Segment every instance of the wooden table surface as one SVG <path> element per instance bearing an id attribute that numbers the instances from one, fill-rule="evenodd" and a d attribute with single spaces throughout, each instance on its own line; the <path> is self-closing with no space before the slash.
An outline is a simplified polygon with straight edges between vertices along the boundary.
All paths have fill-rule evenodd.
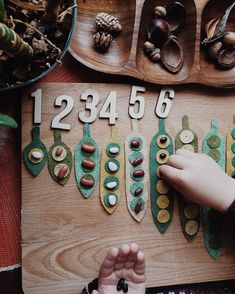
<path id="1" fill-rule="evenodd" d="M 97 276 L 100 265 L 107 250 L 111 246 L 118 246 L 126 242 L 137 242 L 145 253 L 146 259 L 146 265 L 147 287 L 232 279 L 235 277 L 235 258 L 232 242 L 228 241 L 221 257 L 218 261 L 214 261 L 208 254 L 204 246 L 202 228 L 194 242 L 189 243 L 184 239 L 179 223 L 177 205 L 175 207 L 173 221 L 167 232 L 163 236 L 158 232 L 154 224 L 149 203 L 146 214 L 142 222 L 138 223 L 132 218 L 127 209 L 125 195 L 123 195 L 119 206 L 111 217 L 106 213 L 100 203 L 98 185 L 92 196 L 88 199 L 84 199 L 78 191 L 73 170 L 70 179 L 64 188 L 52 180 L 46 166 L 38 177 L 33 178 L 22 163 L 22 247 L 23 269 L 23 288 L 26 293 L 66 293 L 71 294 L 79 293 L 86 284 Z M 74 98 L 75 105 L 71 113 L 63 121 L 71 124 L 71 131 L 62 131 L 62 139 L 74 153 L 75 144 L 82 138 L 82 124 L 77 117 L 78 111 L 84 109 L 84 104 L 79 101 L 82 91 L 91 88 L 96 89 L 100 94 L 99 110 L 110 90 L 116 90 L 118 94 L 117 105 L 117 110 L 119 117 L 116 124 L 120 138 L 124 142 L 131 129 L 130 117 L 128 115 L 128 109 L 131 84 L 104 84 L 51 84 L 35 85 L 27 91 L 22 103 L 22 149 L 31 141 L 30 134 L 32 126 L 32 99 L 28 99 L 28 94 L 39 87 L 43 88 L 43 101 L 41 131 L 41 138 L 48 150 L 53 143 L 53 133 L 50 128 L 51 120 L 59 110 L 54 107 L 54 100 L 58 95 L 65 94 Z M 224 136 L 231 125 L 234 111 L 234 90 L 221 90 L 193 85 L 173 86 L 175 96 L 170 114 L 166 121 L 166 129 L 173 138 L 181 128 L 182 115 L 189 114 L 190 126 L 198 135 L 200 150 L 204 135 L 209 131 L 211 118 L 217 118 L 220 131 Z M 154 111 L 161 87 L 146 85 L 146 91 L 143 95 L 146 103 L 144 116 L 139 122 L 140 131 L 146 137 L 148 144 L 158 129 L 158 120 Z M 98 118 L 95 122 L 91 124 L 91 133 L 101 148 L 111 134 L 107 121 Z M 134 85 L 141 85 L 137 81 Z"/>

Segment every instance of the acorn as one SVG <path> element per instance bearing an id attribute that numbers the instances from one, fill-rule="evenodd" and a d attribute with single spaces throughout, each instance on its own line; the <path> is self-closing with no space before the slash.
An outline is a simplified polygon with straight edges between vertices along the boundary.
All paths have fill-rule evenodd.
<path id="1" fill-rule="evenodd" d="M 150 55 L 153 51 L 155 47 L 154 44 L 148 41 L 147 40 L 144 44 L 144 51 L 146 55 Z"/>
<path id="2" fill-rule="evenodd" d="M 230 47 L 234 47 L 235 45 L 235 32 L 229 31 L 225 33 L 222 40 L 223 44 Z"/>
<path id="3" fill-rule="evenodd" d="M 170 30 L 170 28 L 167 22 L 164 20 L 160 18 L 155 18 L 149 23 L 147 27 L 147 31 L 148 39 L 156 46 L 161 47 L 165 42 L 168 38 Z"/>
<path id="4" fill-rule="evenodd" d="M 214 43 L 208 47 L 208 56 L 212 59 L 217 59 L 221 50 L 223 45 L 222 42 L 218 41 Z"/>
<path id="5" fill-rule="evenodd" d="M 155 48 L 150 55 L 151 61 L 152 59 L 155 63 L 156 62 L 160 61 L 161 57 L 160 53 L 160 49 L 159 48 Z"/>
<path id="6" fill-rule="evenodd" d="M 231 48 L 227 49 L 225 49 L 221 51 L 218 57 L 218 64 L 224 68 L 229 69 L 235 66 L 235 49 Z"/>
<path id="7" fill-rule="evenodd" d="M 158 17 L 162 18 L 166 17 L 167 13 L 166 8 L 162 6 L 156 6 L 154 9 L 154 17 L 156 18 L 160 18 Z"/>

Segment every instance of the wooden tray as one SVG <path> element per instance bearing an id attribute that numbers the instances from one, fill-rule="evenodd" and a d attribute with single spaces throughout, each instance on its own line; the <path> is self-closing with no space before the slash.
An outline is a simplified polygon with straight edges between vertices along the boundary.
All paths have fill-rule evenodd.
<path id="1" fill-rule="evenodd" d="M 229 70 L 224 70 L 215 66 L 213 62 L 209 61 L 205 53 L 205 49 L 201 47 L 200 41 L 204 36 L 204 28 L 206 23 L 213 18 L 222 16 L 227 7 L 232 3 L 232 0 L 181 0 L 186 9 L 187 15 L 186 22 L 183 30 L 177 35 L 184 52 L 185 60 L 182 69 L 176 74 L 169 73 L 158 63 L 154 63 L 143 53 L 143 46 L 145 38 L 147 25 L 151 18 L 153 12 L 153 8 L 158 5 L 167 5 L 175 1 L 173 0 L 119 0 L 88 0 L 84 1 L 80 0 L 78 3 L 78 18 L 76 30 L 70 46 L 70 53 L 80 62 L 93 69 L 111 74 L 132 76 L 152 83 L 163 84 L 171 84 L 198 83 L 220 87 L 231 87 L 235 86 L 235 67 Z M 95 51 L 93 41 L 93 35 L 95 32 L 95 15 L 100 12 L 107 12 L 117 17 L 122 25 L 123 30 L 113 43 L 106 54 L 102 54 Z M 235 32 L 235 23 L 231 21 L 235 18 L 235 8 L 231 13 L 226 27 Z"/>
<path id="2" fill-rule="evenodd" d="M 22 248 L 23 288 L 26 294 L 44 294 L 57 293 L 78 294 L 85 285 L 97 276 L 100 265 L 107 250 L 111 246 L 118 246 L 126 242 L 137 242 L 145 253 L 146 261 L 147 287 L 233 279 L 235 278 L 235 253 L 232 248 L 234 243 L 229 239 L 219 261 L 214 261 L 208 254 L 204 246 L 203 233 L 201 227 L 195 240 L 191 244 L 186 241 L 181 230 L 176 202 L 172 223 L 165 234 L 161 235 L 154 224 L 149 201 L 146 213 L 141 223 L 137 223 L 129 213 L 126 203 L 125 194 L 123 194 L 119 205 L 113 214 L 109 215 L 102 207 L 99 197 L 99 183 L 89 199 L 82 197 L 77 187 L 73 168 L 70 178 L 65 186 L 61 186 L 52 179 L 46 166 L 35 179 L 22 163 Z M 41 139 L 48 149 L 54 143 L 53 132 L 50 127 L 52 119 L 62 110 L 54 107 L 55 98 L 61 95 L 69 95 L 75 100 L 73 111 L 61 121 L 72 125 L 70 131 L 62 131 L 62 140 L 71 148 L 73 155 L 76 143 L 82 139 L 82 124 L 78 119 L 78 111 L 84 111 L 84 102 L 80 101 L 80 96 L 83 91 L 91 88 L 97 90 L 100 96 L 99 111 L 111 89 L 117 91 L 117 111 L 119 116 L 116 122 L 117 134 L 123 143 L 131 131 L 131 120 L 128 114 L 128 110 L 131 85 L 115 84 L 59 84 L 43 84 L 35 85 L 26 91 L 22 101 L 22 149 L 31 141 L 33 99 L 29 99 L 30 93 L 42 87 L 42 108 Z M 174 87 L 175 93 L 171 111 L 165 123 L 167 131 L 173 138 L 181 128 L 182 118 L 185 114 L 189 115 L 190 127 L 197 133 L 199 140 L 199 150 L 201 150 L 202 140 L 210 128 L 210 122 L 213 117 L 218 120 L 219 130 L 224 136 L 233 123 L 234 101 L 234 90 L 217 89 L 216 93 L 211 94 L 211 89 L 204 87 L 183 85 Z M 145 111 L 144 116 L 139 122 L 139 128 L 149 144 L 153 136 L 158 130 L 158 119 L 154 112 L 159 93 L 160 87 L 146 86 L 146 92 L 141 94 L 145 99 Z M 98 119 L 90 125 L 92 136 L 101 148 L 111 135 L 111 129 L 107 121 Z"/>

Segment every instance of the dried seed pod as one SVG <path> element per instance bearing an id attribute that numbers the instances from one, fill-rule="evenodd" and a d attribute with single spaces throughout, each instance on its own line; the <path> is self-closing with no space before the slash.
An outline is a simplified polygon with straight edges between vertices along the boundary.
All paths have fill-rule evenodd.
<path id="1" fill-rule="evenodd" d="M 113 34 L 120 32 L 122 29 L 122 27 L 118 19 L 112 15 L 102 12 L 96 15 L 96 26 L 98 31 L 101 31 Z"/>
<path id="2" fill-rule="evenodd" d="M 150 55 L 151 60 L 156 61 L 154 62 L 158 62 L 161 58 L 160 50 L 161 49 L 157 48 L 155 49 L 154 49 L 152 53 Z"/>
<path id="3" fill-rule="evenodd" d="M 167 13 L 166 8 L 162 6 L 156 6 L 154 9 L 154 17 L 157 18 L 159 17 L 162 18 L 166 17 Z"/>
<path id="4" fill-rule="evenodd" d="M 113 39 L 112 35 L 106 32 L 98 32 L 92 37 L 94 37 L 94 41 L 96 49 L 103 52 L 107 50 L 111 44 Z"/>
<path id="5" fill-rule="evenodd" d="M 220 18 L 214 18 L 212 19 L 207 23 L 205 27 L 205 31 L 207 38 L 211 38 L 214 35 L 215 31 L 215 30 L 217 26 L 220 21 Z"/>
<path id="6" fill-rule="evenodd" d="M 235 49 L 229 48 L 230 49 L 225 49 L 221 51 L 218 57 L 218 61 L 219 65 L 225 68 L 229 69 L 235 66 Z"/>
<path id="7" fill-rule="evenodd" d="M 148 39 L 157 46 L 161 47 L 165 42 L 168 38 L 170 30 L 168 23 L 164 20 L 160 18 L 156 19 L 154 19 L 149 23 L 147 27 L 147 31 Z"/>
<path id="8" fill-rule="evenodd" d="M 208 56 L 213 59 L 217 59 L 221 50 L 223 45 L 222 42 L 218 41 L 212 44 L 212 45 L 208 47 Z"/>
<path id="9" fill-rule="evenodd" d="M 230 47 L 230 46 L 233 47 L 235 46 L 235 32 L 229 31 L 225 33 L 222 40 L 223 44 Z"/>
<path id="10" fill-rule="evenodd" d="M 154 44 L 148 41 L 147 40 L 144 44 L 144 51 L 146 55 L 147 55 L 151 54 L 155 47 Z"/>
<path id="11" fill-rule="evenodd" d="M 167 70 L 173 73 L 177 73 L 182 67 L 183 66 L 184 58 L 183 51 L 180 44 L 175 36 L 170 37 L 168 40 L 164 45 L 161 51 L 161 59 L 162 63 Z"/>
<path id="12" fill-rule="evenodd" d="M 179 2 L 174 2 L 168 6 L 167 6 L 166 10 L 167 9 L 166 21 L 168 22 L 170 28 L 170 32 L 173 33 L 179 32 L 182 28 L 185 22 L 186 18 L 186 12 L 185 8 L 183 4 Z"/>

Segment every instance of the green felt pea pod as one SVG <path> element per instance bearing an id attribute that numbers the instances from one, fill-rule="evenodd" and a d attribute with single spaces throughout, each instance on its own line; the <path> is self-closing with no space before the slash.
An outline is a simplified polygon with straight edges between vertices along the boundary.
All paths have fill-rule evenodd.
<path id="1" fill-rule="evenodd" d="M 226 170 L 227 174 L 234 178 L 235 178 L 235 116 L 234 114 L 233 121 L 233 127 L 229 129 L 226 138 Z"/>
<path id="2" fill-rule="evenodd" d="M 139 133 L 137 120 L 132 119 L 132 131 L 127 137 L 125 141 L 125 155 L 126 177 L 126 192 L 127 206 L 130 213 L 135 220 L 139 222 L 143 219 L 147 208 L 148 196 L 148 180 L 149 182 L 148 166 L 147 145 L 144 136 Z"/>
<path id="3" fill-rule="evenodd" d="M 196 204 L 190 202 L 183 198 L 184 197 L 177 192 L 175 193 L 178 197 L 179 210 L 179 214 L 182 231 L 187 241 L 193 241 L 196 236 L 198 232 L 200 225 L 200 206 Z M 198 138 L 195 132 L 192 131 L 189 127 L 189 120 L 187 115 L 182 118 L 182 128 L 176 136 L 175 139 L 175 149 L 177 150 L 181 148 L 184 149 L 189 150 L 193 152 L 198 152 Z"/>
<path id="4" fill-rule="evenodd" d="M 95 140 L 91 137 L 90 132 L 89 124 L 85 123 L 83 129 L 83 138 L 77 144 L 75 148 L 75 174 L 78 188 L 83 196 L 87 198 L 92 194 L 98 181 L 99 175 L 99 167 L 100 155 L 99 148 Z"/>
<path id="5" fill-rule="evenodd" d="M 26 146 L 23 151 L 23 156 L 24 162 L 29 171 L 35 176 L 36 176 L 41 172 L 45 165 L 47 161 L 48 156 L 47 149 L 40 139 L 40 128 L 35 126 L 32 130 L 32 139 L 31 143 Z"/>
<path id="6" fill-rule="evenodd" d="M 100 197 L 101 203 L 107 213 L 112 214 L 115 210 L 120 202 L 121 197 L 124 191 L 124 186 L 123 188 L 124 180 L 124 151 L 123 144 L 117 137 L 116 130 L 115 126 L 110 129 L 112 133 L 111 137 L 102 148 L 101 156 L 100 173 Z"/>
<path id="7" fill-rule="evenodd" d="M 165 129 L 165 119 L 159 119 L 159 130 L 153 137 L 151 141 L 150 148 L 150 157 L 149 161 L 150 167 L 150 190 L 151 204 L 152 214 L 154 222 L 158 229 L 162 235 L 166 231 L 170 224 L 172 220 L 173 215 L 174 199 L 174 192 L 172 187 L 168 185 L 166 181 L 162 179 L 160 175 L 158 170 L 161 165 L 166 164 L 169 156 L 173 154 L 173 143 L 172 139 Z"/>
<path id="8" fill-rule="evenodd" d="M 61 131 L 55 128 L 54 133 L 54 143 L 50 148 L 48 154 L 48 167 L 50 174 L 55 181 L 62 185 L 66 184 L 70 176 L 72 168 L 72 153 L 70 149 L 61 139 Z"/>
<path id="9" fill-rule="evenodd" d="M 0 125 L 4 125 L 12 128 L 17 128 L 18 126 L 16 121 L 7 115 L 0 113 Z"/>
<path id="10" fill-rule="evenodd" d="M 219 259 L 224 241 L 224 234 L 221 228 L 220 223 L 220 214 L 213 209 L 206 206 L 201 206 L 202 216 L 202 221 L 204 234 L 204 238 L 205 246 L 210 256 L 214 259 Z M 211 122 L 211 130 L 208 132 L 203 141 L 203 145 L 202 152 L 208 155 L 214 159 L 224 171 L 225 167 L 225 140 L 223 136 L 218 132 L 218 126 L 217 122 L 214 118 Z"/>

